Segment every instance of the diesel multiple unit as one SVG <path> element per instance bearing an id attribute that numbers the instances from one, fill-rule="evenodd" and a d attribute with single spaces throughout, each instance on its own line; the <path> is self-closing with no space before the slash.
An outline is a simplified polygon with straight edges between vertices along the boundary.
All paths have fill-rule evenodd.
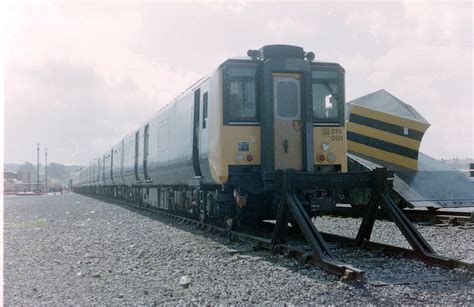
<path id="1" fill-rule="evenodd" d="M 274 251 L 288 251 L 287 227 L 298 227 L 312 250 L 312 255 L 304 253 L 303 257 L 332 273 L 349 278 L 361 279 L 363 272 L 336 259 L 322 234 L 316 229 L 312 216 L 345 211 L 363 217 L 355 239 L 334 235 L 328 237 L 353 246 L 370 247 L 390 253 L 418 258 L 428 264 L 449 268 L 470 267 L 466 263 L 438 255 L 411 223 L 401 208 L 419 206 L 434 207 L 473 206 L 474 191 L 468 178 L 419 152 L 422 137 L 430 124 L 413 108 L 383 89 L 345 104 L 344 70 L 339 64 L 314 61 L 314 54 L 296 46 L 270 45 L 257 50 L 248 50 L 247 57 L 228 59 L 207 76 L 198 81 L 136 130 L 126 136 L 111 148 L 84 167 L 73 183 L 74 190 L 81 193 L 103 196 L 167 211 L 166 215 L 177 215 L 199 219 L 200 225 L 219 224 L 231 229 L 244 222 L 248 225 L 259 225 L 255 221 L 275 219 L 270 247 Z M 413 250 L 379 244 L 369 241 L 380 209 L 392 220 Z"/>
<path id="2" fill-rule="evenodd" d="M 339 64 L 314 62 L 314 54 L 300 47 L 285 45 L 270 45 L 257 50 L 249 50 L 248 57 L 229 59 L 208 75 L 197 82 L 161 110 L 142 126 L 125 137 L 108 151 L 99 156 L 82 170 L 74 188 L 125 199 L 130 199 L 166 209 L 180 210 L 198 214 L 203 218 L 210 216 L 224 216 L 227 220 L 243 210 L 266 216 L 272 212 L 272 195 L 266 193 L 262 178 L 264 172 L 285 169 L 291 169 L 309 172 L 343 172 L 347 171 L 346 134 L 344 116 L 344 70 Z M 334 198 L 332 191 L 313 191 L 315 197 Z"/>

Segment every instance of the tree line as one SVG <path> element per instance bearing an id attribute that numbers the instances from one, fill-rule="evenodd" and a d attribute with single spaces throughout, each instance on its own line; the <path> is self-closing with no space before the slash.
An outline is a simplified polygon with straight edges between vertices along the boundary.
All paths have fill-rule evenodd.
<path id="1" fill-rule="evenodd" d="M 77 172 L 81 170 L 81 166 L 75 165 L 71 165 L 67 166 L 59 163 L 52 162 L 48 164 L 48 178 L 53 179 L 57 179 L 65 182 Z M 4 164 L 4 171 L 8 170 L 17 173 L 19 178 L 18 179 L 26 183 L 29 177 L 30 182 L 36 182 L 36 174 L 37 170 L 36 165 L 27 161 L 22 164 L 10 163 Z M 45 169 L 44 164 L 40 164 L 40 177 L 44 177 Z"/>

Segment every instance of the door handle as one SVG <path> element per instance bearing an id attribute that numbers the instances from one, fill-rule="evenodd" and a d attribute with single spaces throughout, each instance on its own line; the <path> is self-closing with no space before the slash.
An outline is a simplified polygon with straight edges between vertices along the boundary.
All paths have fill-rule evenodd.
<path id="1" fill-rule="evenodd" d="M 283 146 L 285 154 L 286 153 L 288 153 L 288 139 L 284 139 L 283 142 Z"/>

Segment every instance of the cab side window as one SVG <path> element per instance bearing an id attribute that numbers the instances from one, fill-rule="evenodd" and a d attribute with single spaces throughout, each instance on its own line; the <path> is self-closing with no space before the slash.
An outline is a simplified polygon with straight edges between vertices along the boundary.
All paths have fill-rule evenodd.
<path id="1" fill-rule="evenodd" d="M 258 121 L 258 113 L 257 90 L 256 78 L 257 68 L 244 68 L 230 67 L 225 70 L 225 76 L 224 109 L 225 122 L 229 124 L 235 123 L 256 122 Z"/>

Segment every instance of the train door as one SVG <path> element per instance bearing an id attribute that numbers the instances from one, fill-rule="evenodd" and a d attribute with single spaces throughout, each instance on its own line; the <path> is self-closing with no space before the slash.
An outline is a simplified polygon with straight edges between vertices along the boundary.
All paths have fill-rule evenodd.
<path id="1" fill-rule="evenodd" d="M 90 162 L 89 167 L 90 168 L 89 171 L 89 183 L 92 184 L 93 184 L 94 180 L 94 163 L 92 162 Z"/>
<path id="2" fill-rule="evenodd" d="M 200 89 L 197 89 L 194 93 L 194 105 L 193 128 L 193 148 L 192 155 L 193 165 L 195 176 L 201 177 L 202 175 L 199 162 L 199 143 L 200 111 Z"/>
<path id="3" fill-rule="evenodd" d="M 111 156 L 110 174 L 110 178 L 113 183 L 113 175 L 114 159 L 114 151 L 112 148 L 111 152 L 110 156 Z"/>
<path id="4" fill-rule="evenodd" d="M 102 182 L 105 182 L 106 180 L 105 170 L 106 166 L 106 157 L 104 154 L 102 161 Z"/>
<path id="5" fill-rule="evenodd" d="M 124 139 L 122 139 L 121 144 L 121 149 L 120 153 L 121 157 L 120 166 L 120 175 L 121 181 L 123 184 L 124 180 L 123 176 L 124 164 L 125 152 Z"/>
<path id="6" fill-rule="evenodd" d="M 207 91 L 202 94 L 202 109 L 200 110 L 202 115 L 201 118 L 200 140 L 200 147 L 199 145 L 200 151 L 198 151 L 202 154 L 208 152 L 208 131 L 207 127 L 208 123 L 208 102 L 209 96 Z"/>
<path id="7" fill-rule="evenodd" d="M 92 184 L 95 184 L 96 180 L 96 173 L 95 160 L 93 160 L 92 165 Z"/>
<path id="8" fill-rule="evenodd" d="M 144 141 L 144 145 L 143 150 L 144 148 L 143 157 L 143 173 L 146 181 L 150 180 L 150 178 L 148 174 L 147 165 L 149 153 L 149 124 L 147 124 L 144 129 L 144 135 L 143 137 Z"/>
<path id="9" fill-rule="evenodd" d="M 101 167 L 100 156 L 97 160 L 97 184 L 101 183 L 100 182 L 100 165 Z"/>
<path id="10" fill-rule="evenodd" d="M 273 92 L 274 114 L 274 141 L 275 169 L 289 169 L 302 170 L 303 166 L 303 136 L 302 132 L 303 128 L 302 113 L 301 74 L 273 74 Z"/>
<path id="11" fill-rule="evenodd" d="M 139 176 L 139 147 L 140 131 L 137 131 L 135 134 L 135 148 L 134 163 L 134 167 L 135 177 L 137 182 L 141 182 L 141 178 Z"/>

